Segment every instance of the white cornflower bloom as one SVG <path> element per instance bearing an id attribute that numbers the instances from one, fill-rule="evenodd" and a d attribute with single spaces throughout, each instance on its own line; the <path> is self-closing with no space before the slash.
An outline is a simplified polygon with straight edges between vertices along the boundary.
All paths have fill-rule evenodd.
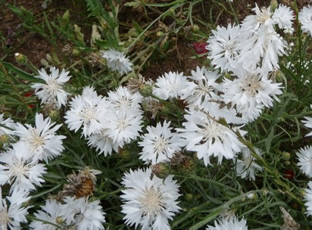
<path id="1" fill-rule="evenodd" d="M 308 184 L 308 188 L 305 189 L 306 194 L 305 195 L 304 197 L 306 202 L 305 201 L 305 205 L 307 208 L 306 214 L 309 216 L 311 216 L 312 214 L 312 184 L 311 180 Z"/>
<path id="2" fill-rule="evenodd" d="M 280 101 L 276 96 L 282 94 L 281 87 L 281 83 L 273 83 L 272 80 L 267 79 L 261 72 L 252 72 L 246 71 L 242 68 L 235 71 L 239 79 L 232 80 L 226 79 L 224 80 L 223 89 L 224 93 L 223 98 L 226 103 L 231 103 L 233 108 L 235 106 L 237 112 L 241 114 L 243 119 L 246 119 L 247 122 L 252 121 L 259 117 L 264 107 L 269 108 L 273 106 L 273 99 Z"/>
<path id="3" fill-rule="evenodd" d="M 223 157 L 227 159 L 233 159 L 237 153 L 241 151 L 243 145 L 238 139 L 235 133 L 230 129 L 214 120 L 205 113 L 201 111 L 197 111 L 191 108 L 185 116 L 186 122 L 183 123 L 184 128 L 180 129 L 176 129 L 180 132 L 180 136 L 184 139 L 184 144 L 189 152 L 190 151 L 196 152 L 199 159 L 203 159 L 206 166 L 210 164 L 210 156 L 218 157 L 218 164 L 221 164 Z M 238 128 L 233 128 L 237 131 L 244 135 L 244 132 Z"/>
<path id="4" fill-rule="evenodd" d="M 118 109 L 116 110 L 125 109 L 136 109 L 140 110 L 140 102 L 141 104 L 143 98 L 140 93 L 136 92 L 137 93 L 131 93 L 128 88 L 120 86 L 114 91 L 109 91 L 108 94 L 108 100 L 111 104 L 113 109 Z"/>
<path id="5" fill-rule="evenodd" d="M 242 31 L 240 32 L 251 34 L 251 33 L 255 33 L 260 27 L 266 27 L 266 29 L 270 30 L 274 30 L 273 27 L 272 12 L 270 7 L 266 8 L 267 7 L 263 7 L 260 9 L 257 4 L 256 5 L 256 6 L 251 10 L 255 12 L 255 15 L 249 15 L 246 17 L 245 18 L 242 23 Z"/>
<path id="6" fill-rule="evenodd" d="M 139 146 L 143 147 L 141 154 L 140 159 L 147 163 L 155 164 L 160 162 L 169 161 L 173 157 L 174 153 L 180 150 L 181 142 L 180 137 L 176 133 L 172 132 L 172 128 L 170 128 L 170 122 L 164 121 L 163 126 L 161 123 L 157 123 L 156 127 L 147 126 L 147 131 L 149 132 L 142 136 L 142 140 L 139 144 Z"/>
<path id="7" fill-rule="evenodd" d="M 25 126 L 17 122 L 15 134 L 20 137 L 19 142 L 23 143 L 28 150 L 28 154 L 29 152 L 33 161 L 43 160 L 46 162 L 60 155 L 64 148 L 62 144 L 62 140 L 66 138 L 65 136 L 61 135 L 56 135 L 56 131 L 61 127 L 61 124 L 57 125 L 48 118 L 44 119 L 42 114 L 36 114 L 35 119 L 35 127 L 30 126 L 32 125 L 26 124 Z"/>
<path id="8" fill-rule="evenodd" d="M 132 70 L 132 65 L 134 65 L 130 62 L 129 58 L 126 57 L 124 53 L 117 51 L 113 49 L 109 49 L 111 50 L 103 51 L 102 52 L 102 57 L 106 59 L 108 68 L 109 68 L 113 71 L 118 71 L 121 75 L 126 74 Z"/>
<path id="9" fill-rule="evenodd" d="M 274 12 L 272 17 L 274 25 L 275 24 L 277 24 L 280 29 L 284 29 L 284 31 L 293 33 L 292 23 L 293 25 L 294 16 L 294 12 L 288 7 L 282 4 L 280 4 L 276 10 Z"/>
<path id="10" fill-rule="evenodd" d="M 250 150 L 246 147 L 242 149 L 242 159 L 237 159 L 237 162 L 235 167 L 237 175 L 238 176 L 244 179 L 255 180 L 255 174 L 258 172 L 263 170 L 264 169 L 255 162 L 256 160 L 252 155 Z M 255 150 L 257 154 L 257 155 L 261 156 L 262 154 L 260 150 L 256 148 Z"/>
<path id="11" fill-rule="evenodd" d="M 22 143 L 16 143 L 10 151 L 0 154 L 0 185 L 2 186 L 7 183 L 11 185 L 10 192 L 17 189 L 26 191 L 35 190 L 35 185 L 40 186 L 44 181 L 41 176 L 47 171 L 44 165 L 30 160 L 32 160 L 22 157 L 29 154 L 24 152 L 27 151 Z"/>
<path id="12" fill-rule="evenodd" d="M 201 68 L 197 66 L 196 71 L 191 71 L 192 76 L 187 77 L 193 81 L 193 82 L 188 83 L 190 87 L 186 88 L 181 88 L 180 90 L 182 93 L 181 99 L 185 99 L 188 104 L 192 106 L 201 106 L 204 102 L 209 103 L 212 99 L 212 101 L 219 100 L 221 96 L 218 96 L 218 92 L 220 91 L 220 87 L 218 83 L 216 82 L 219 77 L 220 79 L 220 75 L 216 72 L 213 72 L 209 71 L 204 67 Z"/>
<path id="13" fill-rule="evenodd" d="M 112 151 L 118 152 L 118 143 L 113 141 L 108 135 L 108 130 L 104 129 L 102 129 L 99 133 L 95 134 L 91 134 L 88 138 L 87 136 L 88 144 L 90 146 L 95 147 L 99 154 L 103 152 L 104 156 L 111 155 L 112 153 Z"/>
<path id="14" fill-rule="evenodd" d="M 245 37 L 241 37 L 240 40 L 241 41 L 238 47 L 240 51 L 240 55 L 238 61 L 244 68 L 250 71 L 255 71 L 257 67 L 261 67 L 261 69 L 265 72 L 273 71 L 279 69 L 278 61 L 278 57 L 284 55 L 285 53 L 286 44 L 282 37 L 274 30 L 266 30 L 266 27 L 260 27 L 257 32 L 252 34 L 251 36 Z"/>
<path id="15" fill-rule="evenodd" d="M 248 222 L 244 219 L 243 219 L 239 221 L 234 215 L 234 217 L 227 219 L 222 219 L 218 221 L 215 221 L 215 226 L 207 226 L 206 230 L 248 230 L 247 223 Z"/>
<path id="16" fill-rule="evenodd" d="M 56 108 L 60 108 L 61 106 L 66 104 L 67 100 L 67 96 L 70 95 L 64 89 L 64 85 L 71 77 L 70 75 L 69 77 L 69 72 L 65 72 L 65 70 L 60 71 L 60 70 L 54 67 L 50 67 L 50 74 L 46 74 L 48 73 L 43 69 L 42 68 L 40 72 L 39 70 L 39 75 L 34 77 L 41 79 L 45 81 L 45 83 L 36 83 L 31 86 L 31 87 L 35 89 L 35 93 L 41 101 L 42 104 L 51 105 L 55 106 Z"/>
<path id="17" fill-rule="evenodd" d="M 105 121 L 103 121 L 103 127 L 108 136 L 112 139 L 113 143 L 117 143 L 119 147 L 123 147 L 123 145 L 129 143 L 138 137 L 142 127 L 142 114 L 137 110 L 133 109 L 128 108 L 130 109 L 118 111 L 112 110 L 105 116 Z"/>
<path id="18" fill-rule="evenodd" d="M 130 170 L 130 172 L 124 175 L 122 183 L 125 188 L 121 197 L 123 202 L 122 211 L 125 215 L 124 219 L 126 224 L 138 228 L 139 225 L 142 230 L 171 230 L 167 219 L 172 220 L 174 216 L 180 209 L 178 205 L 177 198 L 180 196 L 179 191 L 179 187 L 177 183 L 171 175 L 163 180 L 152 174 L 151 169 L 139 169 L 135 171 Z"/>
<path id="19" fill-rule="evenodd" d="M 298 158 L 299 162 L 297 164 L 300 168 L 301 172 L 302 172 L 309 177 L 312 177 L 312 146 L 306 146 L 302 148 L 296 154 Z"/>
<path id="20" fill-rule="evenodd" d="M 99 200 L 94 201 L 90 202 L 84 197 L 77 199 L 73 197 L 67 197 L 64 199 L 65 203 L 62 208 L 61 215 L 64 219 L 68 225 L 74 224 L 77 230 L 104 230 L 103 222 L 105 224 L 105 216 L 104 218 L 105 213 L 103 211 Z"/>
<path id="21" fill-rule="evenodd" d="M 312 118 L 310 117 L 304 117 L 306 120 L 301 121 L 303 122 L 305 127 L 312 129 Z M 306 135 L 307 136 L 312 136 L 312 131 Z"/>
<path id="22" fill-rule="evenodd" d="M 98 96 L 93 87 L 84 87 L 82 94 L 75 97 L 70 103 L 70 110 L 67 111 L 65 117 L 65 122 L 68 126 L 70 130 L 74 130 L 76 133 L 82 125 L 82 132 L 85 137 L 95 133 L 99 133 L 102 128 L 103 128 L 102 123 L 103 118 L 105 115 L 109 106 L 107 100 L 101 96 Z"/>
<path id="23" fill-rule="evenodd" d="M 182 93 L 181 90 L 189 87 L 190 82 L 188 82 L 186 77 L 185 77 L 183 73 L 173 72 L 169 72 L 158 78 L 153 89 L 153 94 L 160 98 L 164 100 L 175 98 L 177 98 L 176 99 L 180 97 Z"/>
<path id="24" fill-rule="evenodd" d="M 38 230 L 58 230 L 60 226 L 58 225 L 64 220 L 61 215 L 61 213 L 63 210 L 63 205 L 55 200 L 47 200 L 45 204 L 46 205 L 40 206 L 41 210 L 38 211 L 33 215 L 39 220 L 35 220 L 31 222 L 30 227 L 31 229 Z"/>
<path id="25" fill-rule="evenodd" d="M 24 208 L 23 203 L 27 202 L 30 198 L 29 196 L 28 198 L 28 192 L 21 190 L 16 190 L 18 189 L 13 190 L 11 196 L 8 196 L 4 198 L 2 196 L 2 190 L 0 186 L 0 200 L 1 198 L 0 205 L 0 229 L 7 230 L 7 229 L 16 230 L 20 230 L 21 228 L 20 224 L 23 223 L 27 223 L 26 214 L 27 216 L 29 207 L 25 207 Z M 10 205 L 8 207 L 7 201 L 9 201 Z"/>
<path id="26" fill-rule="evenodd" d="M 275 70 L 279 68 L 278 61 L 278 57 L 285 54 L 286 43 L 280 35 L 275 31 L 274 27 L 274 23 L 279 23 L 282 25 L 287 24 L 285 18 L 285 21 L 278 20 L 278 18 L 272 19 L 272 13 L 270 7 L 264 8 L 259 9 L 257 5 L 253 10 L 257 15 L 250 15 L 245 18 L 241 26 L 241 31 L 240 31 L 238 48 L 240 55 L 238 61 L 243 67 L 251 71 L 256 70 L 256 68 L 261 66 L 263 71 L 267 72 Z"/>
<path id="27" fill-rule="evenodd" d="M 236 63 L 239 52 L 237 45 L 239 41 L 238 36 L 240 32 L 240 26 L 233 26 L 229 24 L 227 28 L 218 26 L 217 29 L 212 31 L 213 35 L 209 39 L 207 42 L 208 44 L 207 48 L 209 52 L 208 58 L 212 60 L 211 64 L 218 68 L 219 68 L 223 71 L 227 71 L 232 70 Z"/>
<path id="28" fill-rule="evenodd" d="M 302 31 L 308 33 L 311 37 L 312 35 L 312 6 L 310 5 L 308 6 L 303 7 L 299 13 L 299 20 L 301 24 L 301 27 Z"/>

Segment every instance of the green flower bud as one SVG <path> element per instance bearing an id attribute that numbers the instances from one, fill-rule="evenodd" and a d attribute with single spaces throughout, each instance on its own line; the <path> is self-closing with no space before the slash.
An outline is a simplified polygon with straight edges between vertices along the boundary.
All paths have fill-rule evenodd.
<path id="1" fill-rule="evenodd" d="M 24 55 L 19 53 L 15 53 L 15 58 L 18 63 L 23 65 L 27 63 L 28 61 L 27 57 Z"/>
<path id="2" fill-rule="evenodd" d="M 157 177 L 165 179 L 163 178 L 166 178 L 170 173 L 170 168 L 168 164 L 164 163 L 160 163 L 156 164 L 152 166 L 152 170 L 153 174 L 155 174 Z"/>

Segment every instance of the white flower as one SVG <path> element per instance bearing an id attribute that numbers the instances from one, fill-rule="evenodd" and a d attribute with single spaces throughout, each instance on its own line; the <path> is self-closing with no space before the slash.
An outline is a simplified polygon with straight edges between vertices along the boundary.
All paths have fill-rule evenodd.
<path id="1" fill-rule="evenodd" d="M 240 152 L 243 145 L 238 139 L 235 133 L 230 129 L 214 120 L 205 113 L 201 111 L 197 111 L 191 108 L 185 116 L 186 122 L 183 123 L 184 128 L 180 129 L 176 129 L 180 132 L 181 137 L 184 138 L 184 143 L 188 151 L 196 152 L 199 159 L 203 159 L 206 166 L 210 163 L 210 156 L 218 157 L 218 163 L 221 164 L 223 157 L 227 159 L 233 159 L 239 151 Z M 243 135 L 244 133 L 238 128 L 233 128 L 235 129 Z"/>
<path id="2" fill-rule="evenodd" d="M 212 31 L 213 35 L 209 37 L 207 49 L 209 50 L 208 58 L 212 60 L 211 64 L 218 68 L 220 68 L 222 71 L 227 70 L 232 70 L 233 66 L 235 66 L 239 52 L 237 45 L 238 43 L 238 36 L 240 32 L 240 26 L 232 26 L 230 23 L 227 28 L 218 26 L 217 29 Z"/>
<path id="3" fill-rule="evenodd" d="M 55 230 L 59 229 L 58 227 L 62 219 L 61 213 L 63 210 L 63 205 L 55 200 L 47 200 L 45 204 L 46 205 L 40 206 L 41 210 L 37 211 L 34 215 L 38 220 L 35 220 L 31 222 L 30 227 L 31 229 L 38 230 Z"/>
<path id="4" fill-rule="evenodd" d="M 143 97 L 138 92 L 134 93 L 131 93 L 128 88 L 120 86 L 114 91 L 109 91 L 108 94 L 108 100 L 111 104 L 113 109 L 117 109 L 118 110 L 123 109 L 127 109 L 131 108 L 132 109 L 136 109 L 140 110 L 140 104 L 142 101 Z"/>
<path id="5" fill-rule="evenodd" d="M 305 127 L 312 129 L 312 118 L 310 117 L 304 117 L 306 120 L 301 121 L 303 122 Z M 312 131 L 306 135 L 307 136 L 312 136 Z"/>
<path id="6" fill-rule="evenodd" d="M 97 134 L 92 134 L 88 137 L 87 138 L 89 147 L 90 146 L 95 147 L 98 152 L 104 154 L 104 156 L 111 155 L 113 150 L 116 152 L 118 152 L 118 143 L 113 141 L 108 135 L 108 130 L 104 129 L 103 129 Z"/>
<path id="7" fill-rule="evenodd" d="M 299 20 L 301 24 L 302 27 L 301 28 L 303 32 L 309 33 L 310 36 L 312 36 L 312 6 L 311 5 L 303 7 L 299 13 Z"/>
<path id="8" fill-rule="evenodd" d="M 30 198 L 29 196 L 28 198 L 28 192 L 22 191 L 24 190 L 19 190 L 15 189 L 11 195 L 12 196 L 7 196 L 6 199 L 2 198 L 2 190 L 0 186 L 0 200 L 1 198 L 0 205 L 0 229 L 7 230 L 5 229 L 19 230 L 21 229 L 20 224 L 23 223 L 27 223 L 26 214 L 27 216 L 29 207 L 25 207 L 24 208 L 23 203 L 27 202 Z M 8 207 L 7 202 L 8 201 L 5 200 L 8 200 L 10 204 Z"/>
<path id="9" fill-rule="evenodd" d="M 121 197 L 123 201 L 122 211 L 125 215 L 124 219 L 126 224 L 135 227 L 141 226 L 141 230 L 147 230 L 151 229 L 156 230 L 171 230 L 167 219 L 172 220 L 174 216 L 180 209 L 176 200 L 180 196 L 179 191 L 179 187 L 177 183 L 173 178 L 173 176 L 169 176 L 163 180 L 152 174 L 151 169 L 139 169 L 135 171 L 130 170 L 130 173 L 125 173 L 122 183 L 125 188 Z"/>
<path id="10" fill-rule="evenodd" d="M 98 200 L 90 202 L 84 197 L 77 199 L 73 197 L 67 197 L 64 199 L 65 203 L 62 208 L 61 215 L 66 221 L 67 225 L 74 224 L 78 230 L 104 230 L 103 224 L 105 221 L 104 213 L 100 204 L 100 201 Z"/>
<path id="11" fill-rule="evenodd" d="M 124 144 L 130 143 L 130 142 L 138 137 L 142 127 L 142 114 L 136 110 L 130 109 L 126 109 L 128 110 L 115 111 L 117 110 L 111 110 L 105 117 L 105 121 L 103 121 L 103 125 L 106 132 L 108 136 L 112 139 L 113 143 L 117 143 L 119 147 L 123 147 Z"/>
<path id="12" fill-rule="evenodd" d="M 284 31 L 293 33 L 292 22 L 294 19 L 294 12 L 288 7 L 282 4 L 280 4 L 276 10 L 274 12 L 272 17 L 273 21 L 273 23 L 278 25 L 280 29 L 284 29 Z"/>
<path id="13" fill-rule="evenodd" d="M 255 12 L 255 15 L 250 15 L 245 18 L 242 23 L 242 25 L 243 33 L 247 33 L 249 34 L 254 33 L 261 27 L 265 27 L 265 29 L 270 30 L 274 30 L 273 27 L 272 12 L 270 7 L 266 8 L 267 7 L 263 7 L 260 9 L 257 4 L 256 4 L 255 8 L 251 9 Z"/>
<path id="14" fill-rule="evenodd" d="M 174 72 L 169 72 L 158 78 L 155 84 L 156 87 L 153 88 L 153 94 L 160 98 L 164 100 L 175 98 L 178 98 L 183 95 L 181 95 L 181 90 L 186 88 L 189 87 L 190 82 L 188 82 L 186 77 L 182 73 Z"/>
<path id="15" fill-rule="evenodd" d="M 66 138 L 65 136 L 61 135 L 56 135 L 56 131 L 61 127 L 61 124 L 56 126 L 54 122 L 51 123 L 51 119 L 49 118 L 44 119 L 42 114 L 36 114 L 35 119 L 35 128 L 27 124 L 25 126 L 19 123 L 16 125 L 16 129 L 15 134 L 20 137 L 20 142 L 24 144 L 27 149 L 29 150 L 30 156 L 33 160 L 33 161 L 44 160 L 45 162 L 56 157 L 60 155 L 64 148 L 62 144 L 62 140 Z"/>
<path id="16" fill-rule="evenodd" d="M 7 152 L 0 155 L 0 185 L 3 185 L 7 183 L 11 185 L 10 192 L 16 189 L 28 191 L 36 189 L 34 185 L 40 186 L 44 181 L 42 178 L 42 174 L 46 173 L 46 169 L 43 164 L 39 164 L 36 162 L 30 162 L 30 158 L 29 160 L 22 157 L 29 154 L 23 152 L 27 151 L 22 143 L 18 143 L 13 146 L 13 149 Z"/>
<path id="17" fill-rule="evenodd" d="M 242 159 L 237 159 L 236 167 L 235 167 L 237 175 L 238 176 L 244 179 L 255 180 L 255 175 L 258 171 L 262 171 L 264 169 L 255 162 L 256 160 L 252 155 L 250 150 L 246 147 L 242 149 Z M 259 149 L 255 149 L 257 155 L 261 156 L 262 154 L 260 150 Z"/>
<path id="18" fill-rule="evenodd" d="M 306 214 L 309 216 L 312 215 L 312 183 L 311 180 L 308 184 L 308 188 L 306 189 L 305 190 L 306 193 L 304 197 L 306 202 L 305 201 L 305 205 L 307 208 Z"/>
<path id="19" fill-rule="evenodd" d="M 240 40 L 241 41 L 238 47 L 240 51 L 240 55 L 238 61 L 243 67 L 250 71 L 255 71 L 257 67 L 261 67 L 261 69 L 265 72 L 273 71 L 279 69 L 278 61 L 278 57 L 284 55 L 285 53 L 286 44 L 282 37 L 274 30 L 266 30 L 266 27 L 260 27 L 257 32 L 252 34 L 251 36 L 245 37 L 241 37 Z"/>
<path id="20" fill-rule="evenodd" d="M 62 70 L 59 74 L 60 71 L 54 67 L 51 67 L 50 70 L 51 73 L 49 74 L 43 69 L 42 68 L 40 72 L 39 70 L 39 75 L 34 77 L 41 79 L 45 81 L 45 83 L 36 83 L 31 86 L 31 87 L 35 89 L 35 93 L 41 101 L 42 104 L 53 105 L 57 108 L 60 108 L 61 106 L 66 104 L 68 94 L 64 89 L 64 84 L 72 77 L 68 75 L 70 73 L 64 71 L 66 70 Z"/>
<path id="21" fill-rule="evenodd" d="M 244 219 L 243 219 L 239 221 L 234 215 L 234 217 L 227 219 L 222 219 L 218 221 L 215 221 L 215 226 L 207 226 L 206 230 L 248 230 L 247 223 L 248 222 Z"/>
<path id="22" fill-rule="evenodd" d="M 208 103 L 211 101 L 209 100 L 214 101 L 220 99 L 220 96 L 218 96 L 219 89 L 220 87 L 218 83 L 216 82 L 217 80 L 220 76 L 217 72 L 213 72 L 209 71 L 204 67 L 201 68 L 197 66 L 196 71 L 191 71 L 192 76 L 188 77 L 190 79 L 194 81 L 194 83 L 189 82 L 191 83 L 188 84 L 190 87 L 180 89 L 183 95 L 182 95 L 181 99 L 185 99 L 188 104 L 192 106 L 201 106 L 204 102 Z"/>
<path id="23" fill-rule="evenodd" d="M 282 94 L 281 87 L 281 83 L 274 83 L 270 80 L 265 77 L 260 71 L 256 72 L 250 72 L 242 69 L 238 69 L 233 73 L 237 73 L 238 79 L 231 80 L 227 79 L 224 80 L 223 88 L 224 92 L 223 98 L 226 103 L 231 103 L 233 108 L 235 106 L 237 112 L 241 114 L 243 118 L 247 121 L 252 121 L 259 117 L 264 107 L 269 108 L 273 106 L 273 99 L 280 101 L 276 96 Z"/>
<path id="24" fill-rule="evenodd" d="M 261 67 L 264 72 L 267 72 L 275 70 L 279 68 L 278 61 L 278 57 L 285 54 L 286 43 L 280 35 L 275 31 L 274 27 L 274 23 L 279 23 L 283 26 L 287 20 L 283 21 L 279 20 L 275 17 L 275 22 L 272 18 L 272 13 L 270 7 L 264 8 L 259 9 L 257 5 L 253 10 L 257 15 L 250 15 L 245 18 L 241 26 L 241 29 L 239 37 L 239 41 L 238 47 L 240 54 L 238 61 L 243 67 L 251 71 L 255 71 L 257 67 Z"/>
<path id="25" fill-rule="evenodd" d="M 310 177 L 312 177 L 312 146 L 306 146 L 302 148 L 296 154 L 298 158 L 299 162 L 297 164 L 300 168 L 301 171 L 306 175 Z"/>
<path id="26" fill-rule="evenodd" d="M 161 123 L 157 123 L 156 127 L 147 126 L 147 131 L 149 132 L 142 136 L 142 140 L 139 144 L 139 146 L 143 147 L 141 154 L 140 159 L 147 163 L 155 164 L 161 162 L 168 161 L 172 158 L 174 153 L 180 150 L 181 142 L 179 138 L 176 133 L 172 132 L 172 128 L 170 128 L 170 122 L 164 121 L 163 126 Z"/>
<path id="27" fill-rule="evenodd" d="M 75 97 L 70 103 L 70 110 L 67 111 L 65 117 L 65 122 L 68 126 L 70 130 L 77 132 L 82 125 L 83 129 L 82 133 L 85 137 L 95 133 L 99 133 L 103 127 L 101 122 L 107 111 L 108 103 L 106 99 L 101 96 L 98 96 L 93 87 L 84 87 L 82 94 Z"/>
<path id="28" fill-rule="evenodd" d="M 129 58 L 126 57 L 124 53 L 117 51 L 113 49 L 111 49 L 107 51 L 102 51 L 102 55 L 104 59 L 105 58 L 107 62 L 107 66 L 112 70 L 114 71 L 118 71 L 121 75 L 125 74 L 131 71 L 132 69 L 132 64 L 129 59 Z"/>

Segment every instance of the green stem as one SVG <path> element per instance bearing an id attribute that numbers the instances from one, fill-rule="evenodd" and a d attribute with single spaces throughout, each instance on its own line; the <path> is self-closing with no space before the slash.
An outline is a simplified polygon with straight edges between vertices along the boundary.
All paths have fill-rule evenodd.
<path id="1" fill-rule="evenodd" d="M 4 65 L 0 62 L 0 68 L 3 72 L 5 77 L 8 82 L 12 87 L 15 93 L 18 97 L 27 110 L 28 110 L 32 115 L 33 113 L 32 109 L 28 106 L 24 98 L 24 97 L 21 96 L 20 91 L 17 87 L 13 80 L 13 78 L 8 72 Z"/>

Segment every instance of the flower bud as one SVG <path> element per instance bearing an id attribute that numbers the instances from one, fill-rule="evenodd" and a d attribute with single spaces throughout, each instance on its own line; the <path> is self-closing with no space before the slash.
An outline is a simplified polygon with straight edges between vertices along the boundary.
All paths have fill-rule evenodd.
<path id="1" fill-rule="evenodd" d="M 163 178 L 166 178 L 170 173 L 170 169 L 168 165 L 169 164 L 163 163 L 158 163 L 154 165 L 151 166 L 153 174 L 155 174 L 157 177 L 165 179 Z"/>
<path id="2" fill-rule="evenodd" d="M 290 155 L 291 156 L 289 152 L 283 152 L 282 155 L 282 159 L 286 160 L 286 161 L 290 159 Z"/>
<path id="3" fill-rule="evenodd" d="M 18 63 L 23 65 L 27 63 L 28 61 L 27 57 L 24 55 L 19 53 L 15 53 L 15 58 Z"/>
<path id="4" fill-rule="evenodd" d="M 142 84 L 139 88 L 139 92 L 140 92 L 142 96 L 146 97 L 151 96 L 153 91 L 153 87 L 151 85 L 145 84 L 143 86 Z"/>
<path id="5" fill-rule="evenodd" d="M 157 37 L 159 37 L 163 36 L 164 33 L 162 31 L 158 31 L 156 34 Z"/>
<path id="6" fill-rule="evenodd" d="M 193 194 L 189 193 L 187 193 L 185 197 L 186 200 L 188 201 L 192 201 L 194 197 Z"/>
<path id="7" fill-rule="evenodd" d="M 277 0 L 271 0 L 270 6 L 273 13 L 275 11 L 278 6 Z"/>
<path id="8" fill-rule="evenodd" d="M 193 24 L 192 27 L 191 27 L 193 32 L 198 32 L 200 29 L 198 25 L 197 24 Z"/>

